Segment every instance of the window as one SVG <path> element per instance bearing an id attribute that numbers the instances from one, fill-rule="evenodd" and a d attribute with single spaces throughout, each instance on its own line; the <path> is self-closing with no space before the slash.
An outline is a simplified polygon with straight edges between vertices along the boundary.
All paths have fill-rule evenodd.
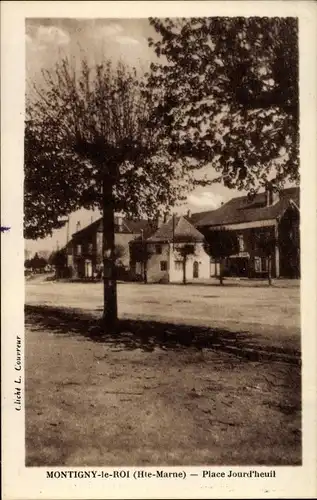
<path id="1" fill-rule="evenodd" d="M 261 262 L 261 258 L 259 257 L 255 257 L 254 260 L 255 272 L 261 273 L 260 272 L 262 271 Z"/>
<path id="2" fill-rule="evenodd" d="M 78 244 L 77 247 L 77 252 L 76 250 L 77 255 L 81 255 L 82 251 L 82 245 Z"/>
<path id="3" fill-rule="evenodd" d="M 162 246 L 160 245 L 155 245 L 155 250 L 156 254 L 162 254 Z"/>
<path id="4" fill-rule="evenodd" d="M 240 234 L 239 233 L 238 238 L 239 252 L 244 252 L 245 250 L 245 248 L 243 236 L 244 235 Z"/>
<path id="5" fill-rule="evenodd" d="M 175 270 L 178 271 L 182 271 L 182 261 L 179 260 L 174 262 L 175 266 Z"/>
<path id="6" fill-rule="evenodd" d="M 93 249 L 93 245 L 94 244 L 90 243 L 88 245 L 88 252 L 91 253 L 92 253 Z"/>
<path id="7" fill-rule="evenodd" d="M 167 271 L 167 261 L 161 261 L 160 263 L 160 267 L 161 271 Z"/>

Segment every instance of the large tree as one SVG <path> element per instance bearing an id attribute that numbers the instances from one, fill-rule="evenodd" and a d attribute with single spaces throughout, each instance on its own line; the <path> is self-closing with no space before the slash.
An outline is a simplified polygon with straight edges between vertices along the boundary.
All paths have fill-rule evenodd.
<path id="1" fill-rule="evenodd" d="M 25 235 L 32 238 L 43 237 L 66 222 L 65 216 L 80 207 L 102 209 L 103 216 L 104 319 L 108 328 L 114 327 L 117 317 L 117 304 L 115 266 L 114 217 L 115 212 L 124 213 L 130 217 L 149 216 L 184 199 L 184 192 L 194 186 L 193 167 L 198 168 L 187 158 L 174 157 L 169 148 L 169 141 L 165 127 L 159 127 L 154 119 L 158 111 L 157 102 L 153 102 L 151 92 L 145 92 L 142 78 L 120 62 L 115 68 L 109 61 L 91 68 L 85 59 L 78 65 L 72 65 L 68 59 L 63 59 L 52 70 L 43 72 L 43 84 L 34 88 L 35 92 L 28 96 L 25 135 Z"/>
<path id="2" fill-rule="evenodd" d="M 224 260 L 232 255 L 239 253 L 239 245 L 237 236 L 236 232 L 225 229 L 206 229 L 202 231 L 205 238 L 204 245 L 204 249 L 208 255 L 214 259 L 215 263 L 219 262 L 219 277 L 220 285 L 223 285 L 224 270 L 223 268 Z"/>
<path id="3" fill-rule="evenodd" d="M 168 130 L 171 141 L 170 147 L 174 154 L 186 155 L 212 166 L 209 178 L 224 183 L 228 188 L 247 189 L 251 194 L 261 187 L 271 184 L 279 189 L 288 181 L 299 181 L 298 165 L 299 137 L 298 129 L 299 115 L 298 80 L 298 26 L 296 18 L 225 17 L 164 19 L 153 18 L 149 20 L 159 36 L 148 41 L 160 59 L 158 63 L 152 64 L 149 86 L 159 99 L 161 112 L 157 116 L 158 123 L 163 123 Z"/>

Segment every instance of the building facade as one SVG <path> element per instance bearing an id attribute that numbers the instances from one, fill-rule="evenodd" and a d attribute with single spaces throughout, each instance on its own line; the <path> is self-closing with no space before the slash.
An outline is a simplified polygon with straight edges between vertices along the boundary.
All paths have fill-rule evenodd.
<path id="1" fill-rule="evenodd" d="M 103 255 L 102 251 L 103 229 L 103 222 L 101 218 L 82 229 L 78 229 L 72 236 L 71 242 L 67 245 L 68 257 L 68 265 L 71 270 L 72 276 L 76 278 L 91 278 L 101 276 L 103 267 Z M 115 218 L 115 245 L 119 255 L 116 264 L 124 269 L 128 269 L 130 261 L 129 248 L 130 241 L 140 236 L 147 227 L 149 223 L 145 220 L 134 221 L 117 216 Z"/>
<path id="2" fill-rule="evenodd" d="M 294 187 L 275 193 L 269 191 L 258 194 L 251 199 L 247 196 L 233 198 L 216 210 L 173 217 L 168 222 L 152 224 L 146 220 L 135 221 L 120 217 L 115 217 L 115 245 L 120 249 L 119 264 L 122 268 L 131 270 L 133 275 L 143 276 L 146 270 L 146 282 L 182 282 L 184 273 L 184 261 L 180 249 L 185 245 L 194 245 L 195 253 L 186 255 L 185 270 L 187 280 L 204 279 L 214 276 L 219 276 L 220 272 L 227 276 L 248 277 L 264 277 L 268 275 L 269 261 L 268 255 L 258 243 L 260 235 L 274 241 L 274 251 L 270 258 L 272 277 L 300 278 L 300 197 L 299 188 Z M 101 275 L 103 265 L 102 252 L 102 235 L 103 229 L 102 218 L 82 229 L 78 229 L 67 246 L 67 254 L 68 266 L 73 277 L 90 278 Z M 205 251 L 203 243 L 205 232 L 220 229 L 232 230 L 237 236 L 239 252 L 225 259 L 221 264 L 213 261 Z M 136 252 L 131 252 L 132 246 L 137 244 L 145 247 L 146 259 L 138 257 Z"/>
<path id="3" fill-rule="evenodd" d="M 144 268 L 146 265 L 146 281 L 154 283 L 166 282 L 173 283 L 181 282 L 189 280 L 192 281 L 199 278 L 208 279 L 210 276 L 210 257 L 204 250 L 203 244 L 204 238 L 202 234 L 187 220 L 183 217 L 174 217 L 160 226 L 154 233 L 142 243 L 146 249 L 146 261 L 135 260 L 131 262 L 131 267 L 137 275 L 144 275 Z M 130 245 L 136 244 L 131 242 Z"/>
<path id="4" fill-rule="evenodd" d="M 272 258 L 272 277 L 300 278 L 300 231 L 299 188 L 290 188 L 277 193 L 267 192 L 258 194 L 252 199 L 246 196 L 234 198 L 216 210 L 194 215 L 196 227 L 203 232 L 207 230 L 227 229 L 236 233 L 239 245 L 239 253 L 231 256 L 224 261 L 222 271 L 228 276 L 253 277 L 261 277 L 268 274 L 268 255 L 259 244 L 259 235 L 275 242 Z M 215 275 L 219 273 L 219 266 L 214 266 Z"/>

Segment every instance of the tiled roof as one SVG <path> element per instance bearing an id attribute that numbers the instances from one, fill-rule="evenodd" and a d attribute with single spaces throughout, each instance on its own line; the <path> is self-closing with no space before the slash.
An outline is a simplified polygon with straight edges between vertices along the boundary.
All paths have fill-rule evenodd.
<path id="1" fill-rule="evenodd" d="M 182 216 L 179 216 L 172 218 L 167 222 L 162 225 L 147 241 L 158 242 L 173 242 L 171 241 L 180 242 L 203 241 L 204 239 L 203 235 L 187 220 Z"/>
<path id="2" fill-rule="evenodd" d="M 209 213 L 211 212 L 209 211 L 206 211 L 202 212 L 192 213 L 189 217 L 188 215 L 184 216 L 190 223 L 196 227 L 199 221 Z"/>
<path id="3" fill-rule="evenodd" d="M 292 200 L 299 208 L 299 188 L 295 187 L 286 189 L 280 192 L 280 200 L 270 206 L 266 206 L 266 193 L 258 193 L 251 202 L 247 196 L 243 196 L 234 198 L 229 201 L 216 210 L 201 213 L 201 217 L 198 213 L 193 215 L 190 219 L 192 223 L 194 215 L 196 219 L 195 223 L 196 227 L 213 226 L 246 222 L 251 222 L 276 219 L 283 214 Z"/>
<path id="4" fill-rule="evenodd" d="M 137 220 L 133 220 L 124 218 L 122 220 L 122 226 L 120 231 L 119 229 L 118 218 L 119 217 L 115 216 L 115 233 L 132 234 L 136 234 L 141 233 L 142 229 L 144 231 L 148 229 L 149 223 L 146 219 Z M 89 232 L 93 231 L 102 232 L 103 230 L 103 221 L 102 217 L 80 230 L 74 233 L 73 236 L 78 236 L 84 234 L 85 232 Z"/>
<path id="5" fill-rule="evenodd" d="M 123 219 L 123 225 L 127 230 L 127 232 L 135 233 L 139 233 L 142 231 L 146 231 L 149 229 L 150 225 L 149 221 L 144 219 L 138 220 Z"/>
<path id="6" fill-rule="evenodd" d="M 246 222 L 252 222 L 264 220 L 272 220 L 282 215 L 292 200 L 299 208 L 300 200 L 300 193 L 298 187 L 284 189 L 280 194 L 280 200 L 274 204 L 268 207 L 265 205 L 266 197 L 266 193 L 260 193 L 256 195 L 254 199 L 250 201 L 247 196 L 235 197 L 216 210 L 194 213 L 189 217 L 175 217 L 175 237 L 183 238 L 185 236 L 196 238 L 197 241 L 201 241 L 203 237 L 199 231 L 195 228 L 206 226 L 216 226 Z M 118 217 L 115 217 L 116 226 L 115 233 L 137 234 L 143 232 L 143 238 L 147 238 L 151 241 L 172 241 L 173 233 L 173 219 L 164 224 L 153 234 L 153 228 L 148 220 L 143 219 L 139 220 L 134 220 L 123 218 L 122 223 L 122 231 L 118 230 Z M 73 236 L 77 236 L 95 230 L 102 233 L 103 225 L 102 217 L 91 224 L 73 234 Z"/>

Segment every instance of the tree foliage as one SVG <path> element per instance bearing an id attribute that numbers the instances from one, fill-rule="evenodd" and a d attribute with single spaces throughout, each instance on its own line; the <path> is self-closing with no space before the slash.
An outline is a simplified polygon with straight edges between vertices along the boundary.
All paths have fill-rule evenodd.
<path id="1" fill-rule="evenodd" d="M 28 269 L 32 268 L 32 264 L 31 260 L 33 259 L 26 259 L 24 265 L 25 268 Z"/>
<path id="2" fill-rule="evenodd" d="M 210 230 L 206 229 L 203 233 L 205 238 L 204 244 L 204 248 L 205 252 L 221 265 L 224 259 L 239 252 L 239 245 L 237 236 L 235 232 L 226 229 Z M 224 270 L 220 269 L 219 278 L 220 278 L 220 282 L 222 285 L 223 277 L 223 271 Z"/>
<path id="3" fill-rule="evenodd" d="M 148 215 L 150 217 L 163 207 L 174 205 L 179 200 L 184 199 L 184 194 L 191 186 L 192 172 L 182 160 L 176 162 L 168 151 L 165 130 L 153 126 L 149 119 L 153 110 L 151 95 L 145 92 L 142 79 L 135 71 L 120 63 L 114 67 L 109 61 L 91 68 L 86 60 L 82 61 L 79 68 L 73 67 L 68 59 L 62 59 L 51 71 L 43 71 L 44 83 L 39 87 L 35 84 L 33 93 L 29 95 L 27 101 L 25 131 L 25 237 L 30 238 L 43 237 L 65 224 L 63 218 L 78 208 L 103 208 L 102 184 L 104 179 L 110 187 L 113 209 L 133 217 Z"/>
<path id="4" fill-rule="evenodd" d="M 47 264 L 47 262 L 45 258 L 39 256 L 38 253 L 35 253 L 34 257 L 26 261 L 27 267 L 27 268 L 31 268 L 37 271 L 43 271 L 45 267 Z"/>
<path id="5" fill-rule="evenodd" d="M 58 268 L 63 268 L 67 267 L 67 252 L 65 248 L 62 248 L 62 249 L 54 251 L 50 256 L 49 261 L 50 264 L 57 267 Z"/>
<path id="6" fill-rule="evenodd" d="M 159 36 L 158 40 L 149 39 L 149 43 L 160 59 L 159 63 L 152 65 L 152 73 L 149 78 L 149 87 L 156 97 L 161 112 L 156 116 L 157 123 L 162 124 L 170 132 L 170 150 L 176 155 L 186 155 L 206 165 L 211 164 L 213 181 L 221 181 L 229 188 L 246 189 L 251 193 L 270 183 L 280 188 L 287 181 L 298 181 L 299 176 L 298 165 L 299 140 L 298 53 L 298 27 L 296 18 L 214 17 L 207 18 L 163 19 L 153 18 L 149 20 Z M 214 178 L 214 168 L 219 174 Z"/>
<path id="7" fill-rule="evenodd" d="M 239 245 L 237 236 L 235 232 L 225 229 L 219 229 L 215 230 L 212 229 L 203 231 L 205 237 L 204 248 L 207 253 L 216 260 L 219 259 L 223 259 L 239 252 Z"/>
<path id="8" fill-rule="evenodd" d="M 130 263 L 141 263 L 143 279 L 144 283 L 147 283 L 147 266 L 148 262 L 152 255 L 153 255 L 154 251 L 152 247 L 143 237 L 140 237 L 135 240 L 131 241 L 129 246 L 130 254 Z"/>
<path id="9" fill-rule="evenodd" d="M 125 257 L 126 253 L 126 249 L 123 245 L 117 244 L 115 246 L 114 254 L 114 258 L 116 265 L 122 265 L 122 259 Z"/>
<path id="10" fill-rule="evenodd" d="M 28 239 L 43 238 L 48 235 L 52 234 L 52 230 L 62 228 L 66 221 L 65 217 L 81 207 L 81 195 L 85 195 L 87 183 L 84 175 L 86 168 L 81 158 L 76 155 L 71 149 L 62 147 L 57 135 L 57 124 L 49 123 L 49 116 L 45 117 L 38 114 L 37 103 L 27 105 L 24 144 L 24 236 Z"/>

